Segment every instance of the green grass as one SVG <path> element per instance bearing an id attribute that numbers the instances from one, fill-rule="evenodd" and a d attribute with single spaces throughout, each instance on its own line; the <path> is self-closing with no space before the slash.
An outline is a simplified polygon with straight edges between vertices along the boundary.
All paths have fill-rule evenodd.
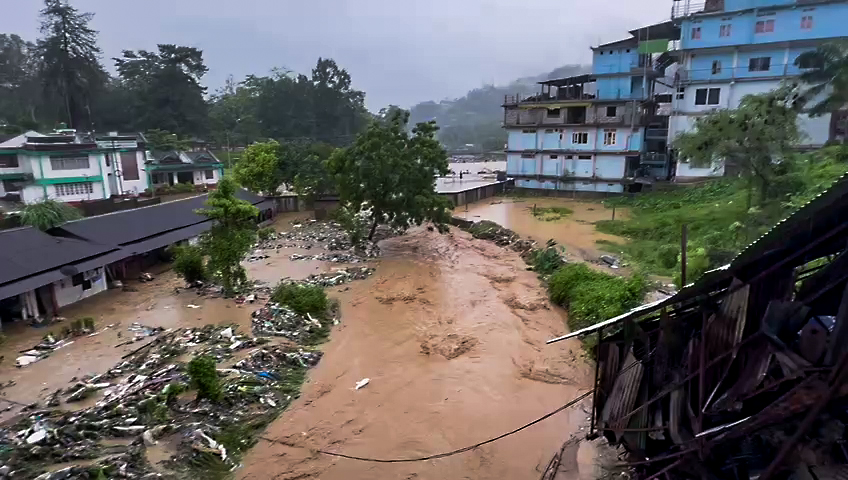
<path id="1" fill-rule="evenodd" d="M 554 221 L 559 220 L 573 213 L 571 209 L 564 207 L 559 207 L 554 206 L 550 207 L 536 207 L 532 208 L 532 213 L 534 217 L 543 221 Z"/>

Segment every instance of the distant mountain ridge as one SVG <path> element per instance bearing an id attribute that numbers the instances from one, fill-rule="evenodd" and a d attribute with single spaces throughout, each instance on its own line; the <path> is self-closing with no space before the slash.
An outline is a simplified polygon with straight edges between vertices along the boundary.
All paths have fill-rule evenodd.
<path id="1" fill-rule="evenodd" d="M 502 150 L 506 139 L 506 133 L 501 127 L 503 112 L 501 107 L 505 95 L 526 94 L 540 91 L 537 82 L 555 78 L 559 78 L 588 73 L 592 67 L 585 65 L 564 65 L 547 73 L 517 79 L 504 86 L 489 85 L 471 90 L 464 96 L 453 100 L 429 101 L 420 103 L 410 108 L 410 124 L 433 120 L 440 126 L 439 138 L 449 150 L 464 149 L 467 144 L 474 144 L 473 150 L 482 151 Z"/>

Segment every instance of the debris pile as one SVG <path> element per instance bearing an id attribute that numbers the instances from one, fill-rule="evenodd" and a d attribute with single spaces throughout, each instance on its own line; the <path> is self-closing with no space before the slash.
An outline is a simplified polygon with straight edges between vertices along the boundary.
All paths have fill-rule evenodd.
<path id="1" fill-rule="evenodd" d="M 380 252 L 375 242 L 367 242 L 359 247 L 351 245 L 348 235 L 338 223 L 310 220 L 293 222 L 291 231 L 275 233 L 267 240 L 259 243 L 259 248 L 248 257 L 248 261 L 256 261 L 268 258 L 264 251 L 269 249 L 294 248 L 310 250 L 314 247 L 322 247 L 333 253 L 325 253 L 314 255 L 293 254 L 290 258 L 294 260 L 317 260 L 341 263 L 359 263 L 371 258 L 379 256 Z"/>
<path id="2" fill-rule="evenodd" d="M 168 443 L 178 445 L 166 467 L 176 472 L 182 470 L 201 479 L 202 473 L 191 470 L 212 461 L 227 469 L 237 466 L 237 459 L 225 444 L 229 431 L 236 431 L 248 424 L 266 424 L 293 400 L 305 370 L 319 363 L 321 353 L 304 347 L 275 345 L 268 340 L 238 333 L 235 326 L 213 326 L 163 331 L 135 324 L 129 330 L 153 340 L 127 354 L 122 361 L 102 374 L 75 379 L 68 386 L 48 396 L 44 410 L 36 405 L 14 424 L 0 429 L 0 478 L 52 480 L 71 478 L 103 478 L 100 473 L 107 472 L 107 478 L 160 478 L 143 452 L 165 437 L 179 441 Z M 220 401 L 197 400 L 189 388 L 193 381 L 186 368 L 187 356 L 205 355 L 215 359 L 222 393 Z M 90 397 L 97 402 L 88 407 L 69 412 L 75 403 Z M 51 464 L 84 461 L 87 466 L 69 466 L 51 472 Z M 116 446 L 115 438 L 128 440 Z"/>
<path id="3" fill-rule="evenodd" d="M 589 335 L 598 339 L 596 386 L 591 430 L 626 449 L 636 479 L 709 478 L 752 480 L 844 478 L 848 468 L 848 253 L 843 232 L 848 222 L 848 176 L 772 229 L 722 268 L 711 270 L 670 297 L 640 307 L 628 313 L 560 338 Z"/>
<path id="4" fill-rule="evenodd" d="M 356 280 L 362 280 L 372 275 L 375 269 L 370 267 L 349 267 L 336 269 L 330 272 L 325 272 L 311 275 L 301 282 L 310 285 L 325 287 L 332 286 L 336 286 Z"/>

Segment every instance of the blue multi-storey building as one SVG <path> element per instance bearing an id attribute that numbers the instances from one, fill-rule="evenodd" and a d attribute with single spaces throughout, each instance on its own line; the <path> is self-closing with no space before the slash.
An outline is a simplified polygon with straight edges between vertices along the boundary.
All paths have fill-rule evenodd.
<path id="1" fill-rule="evenodd" d="M 669 103 L 664 110 L 660 103 L 671 101 L 671 95 L 657 95 L 657 79 L 664 76 L 673 59 L 666 51 L 671 40 L 678 38 L 680 30 L 672 21 L 632 31 L 628 39 L 593 47 L 592 73 L 577 76 L 540 82 L 541 92 L 531 96 L 506 96 L 504 103 L 504 126 L 508 131 L 507 158 L 507 174 L 516 178 L 516 187 L 595 192 L 623 192 L 635 178 L 667 177 L 671 169 L 666 154 L 667 148 Z"/>
<path id="2" fill-rule="evenodd" d="M 691 129 L 697 116 L 717 108 L 736 108 L 745 95 L 765 93 L 779 86 L 782 81 L 798 76 L 811 65 L 794 65 L 800 53 L 812 50 L 825 42 L 848 37 L 848 0 L 710 0 L 706 2 L 694 2 L 690 0 L 674 0 L 671 19 L 680 27 L 681 37 L 676 55 L 679 66 L 673 78 L 675 89 L 669 127 L 669 140 L 672 146 L 676 135 Z M 804 135 L 801 148 L 818 148 L 836 136 L 837 123 L 831 114 L 812 118 L 802 113 L 799 120 Z M 724 166 L 718 163 L 712 168 L 691 168 L 685 159 L 678 159 L 675 176 L 680 179 L 723 174 Z"/>

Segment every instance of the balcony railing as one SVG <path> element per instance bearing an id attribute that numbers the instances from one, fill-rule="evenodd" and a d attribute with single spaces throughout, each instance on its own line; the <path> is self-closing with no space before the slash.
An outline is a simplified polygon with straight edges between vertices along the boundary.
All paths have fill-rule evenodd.
<path id="1" fill-rule="evenodd" d="M 699 13 L 715 12 L 724 10 L 724 0 L 709 0 L 703 1 L 681 0 L 673 0 L 671 15 L 672 20 L 678 19 Z"/>
<path id="2" fill-rule="evenodd" d="M 804 71 L 790 63 L 781 63 L 779 64 L 771 64 L 767 70 L 750 70 L 749 65 L 745 65 L 734 67 L 729 67 L 723 66 L 717 69 L 710 68 L 696 69 L 680 69 L 675 73 L 674 80 L 675 84 L 685 84 L 697 82 L 716 82 L 729 81 L 750 78 L 760 78 L 769 77 L 778 78 L 786 76 L 794 76 L 799 75 Z"/>
<path id="3" fill-rule="evenodd" d="M 505 95 L 504 105 L 514 105 L 520 103 L 545 103 L 567 101 L 583 101 L 595 99 L 594 95 L 585 93 L 581 95 L 569 95 L 527 94 Z"/>

